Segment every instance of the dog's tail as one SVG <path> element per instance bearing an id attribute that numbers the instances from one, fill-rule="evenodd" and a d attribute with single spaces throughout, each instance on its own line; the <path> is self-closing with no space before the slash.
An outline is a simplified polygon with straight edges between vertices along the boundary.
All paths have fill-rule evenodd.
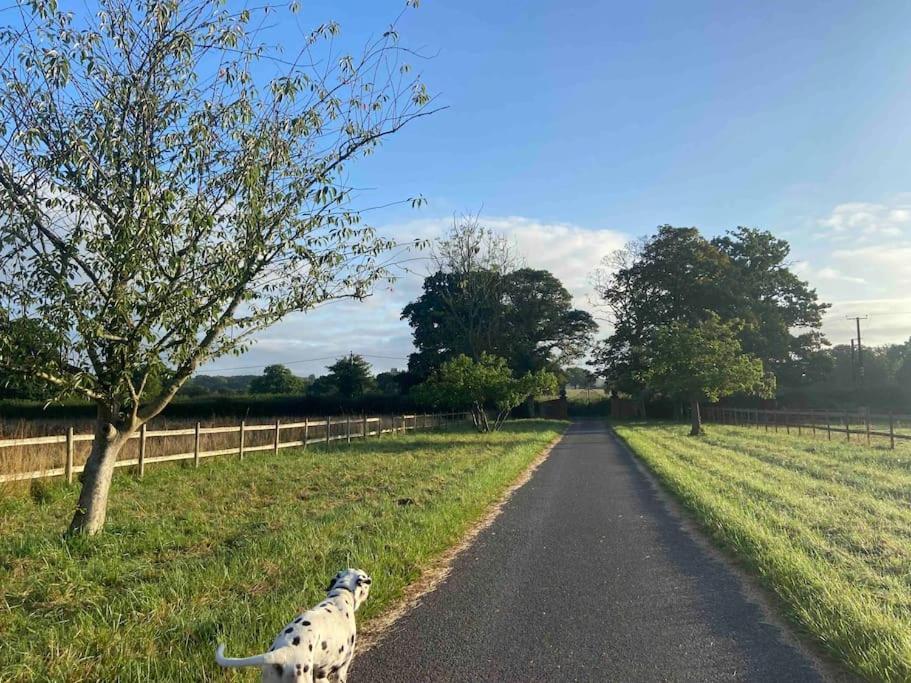
<path id="1" fill-rule="evenodd" d="M 243 658 L 230 658 L 224 656 L 224 652 L 225 646 L 221 643 L 217 648 L 215 656 L 216 662 L 223 667 L 252 667 L 256 666 L 260 667 L 275 663 L 280 663 L 283 658 L 281 653 L 277 651 L 264 653 L 259 655 Z"/>

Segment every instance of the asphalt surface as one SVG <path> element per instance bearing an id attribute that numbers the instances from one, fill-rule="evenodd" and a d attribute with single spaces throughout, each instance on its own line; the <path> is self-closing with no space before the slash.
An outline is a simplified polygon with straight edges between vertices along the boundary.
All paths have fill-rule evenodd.
<path id="1" fill-rule="evenodd" d="M 831 681 L 831 673 L 771 619 L 736 570 L 691 535 L 626 449 L 598 422 L 575 423 L 529 482 L 515 493 L 500 515 L 456 561 L 448 579 L 394 626 L 374 649 L 355 657 L 349 682 L 492 681 Z"/>

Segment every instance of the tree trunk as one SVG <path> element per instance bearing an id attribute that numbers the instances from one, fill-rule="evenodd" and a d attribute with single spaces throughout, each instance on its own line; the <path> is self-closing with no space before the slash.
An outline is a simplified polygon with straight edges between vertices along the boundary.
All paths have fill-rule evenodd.
<path id="1" fill-rule="evenodd" d="M 82 486 L 77 507 L 68 531 L 70 535 L 80 534 L 91 535 L 97 534 L 104 528 L 109 491 L 117 457 L 133 430 L 119 432 L 103 410 L 99 408 L 99 415 L 96 421 L 93 444 L 82 478 Z"/>
<path id="2" fill-rule="evenodd" d="M 690 436 L 698 436 L 703 434 L 702 424 L 699 401 L 699 398 L 691 398 L 691 416 L 692 424 L 690 434 Z"/>

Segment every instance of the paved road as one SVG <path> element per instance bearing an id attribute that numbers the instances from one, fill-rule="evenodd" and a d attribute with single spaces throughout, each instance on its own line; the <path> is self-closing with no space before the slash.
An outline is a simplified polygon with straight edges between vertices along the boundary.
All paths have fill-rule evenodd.
<path id="1" fill-rule="evenodd" d="M 384 683 L 436 681 L 711 681 L 730 680 L 806 682 L 832 680 L 812 657 L 801 650 L 782 629 L 769 623 L 738 574 L 686 531 L 627 451 L 597 422 L 576 423 L 531 480 L 513 496 L 499 517 L 456 562 L 449 578 L 392 628 L 380 645 L 356 658 L 349 681 Z"/>

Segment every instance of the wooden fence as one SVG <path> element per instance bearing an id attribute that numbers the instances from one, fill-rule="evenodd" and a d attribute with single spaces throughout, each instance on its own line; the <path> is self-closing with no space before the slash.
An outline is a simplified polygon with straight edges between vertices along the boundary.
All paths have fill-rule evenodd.
<path id="1" fill-rule="evenodd" d="M 305 419 L 301 421 L 284 423 L 278 420 L 268 424 L 247 424 L 242 420 L 238 425 L 202 427 L 198 421 L 193 428 L 152 430 L 144 426 L 129 439 L 138 441 L 138 457 L 117 460 L 115 468 L 136 467 L 138 476 L 142 477 L 148 464 L 192 459 L 197 468 L 201 459 L 225 455 L 236 455 L 242 460 L 247 453 L 259 451 L 277 451 L 282 448 L 297 447 L 342 440 L 348 443 L 357 438 L 379 437 L 383 434 L 396 434 L 421 429 L 429 429 L 466 419 L 467 413 L 438 413 L 379 417 L 351 416 L 340 418 Z M 31 471 L 0 474 L 0 483 L 61 476 L 72 482 L 74 475 L 84 470 L 84 465 L 74 464 L 75 443 L 94 440 L 93 434 L 76 434 L 71 426 L 65 434 L 0 440 L 0 461 L 7 448 L 58 445 L 65 445 L 65 462 L 64 466 Z M 147 445 L 154 438 L 193 437 L 193 450 L 147 457 Z M 211 434 L 237 435 L 237 446 L 207 451 L 201 449 L 201 436 Z M 255 445 L 246 444 L 246 436 L 259 432 L 273 432 L 267 443 Z M 282 431 L 302 430 L 299 440 L 281 441 Z"/>
<path id="2" fill-rule="evenodd" d="M 843 435 L 846 442 L 865 440 L 869 446 L 872 438 L 888 439 L 890 449 L 895 449 L 896 441 L 911 441 L 911 416 L 891 413 L 879 414 L 863 411 L 791 410 L 772 410 L 710 406 L 704 409 L 704 419 L 708 421 L 763 429 L 767 432 L 778 431 L 800 435 L 824 436 L 831 441 L 834 433 L 838 439 Z"/>

